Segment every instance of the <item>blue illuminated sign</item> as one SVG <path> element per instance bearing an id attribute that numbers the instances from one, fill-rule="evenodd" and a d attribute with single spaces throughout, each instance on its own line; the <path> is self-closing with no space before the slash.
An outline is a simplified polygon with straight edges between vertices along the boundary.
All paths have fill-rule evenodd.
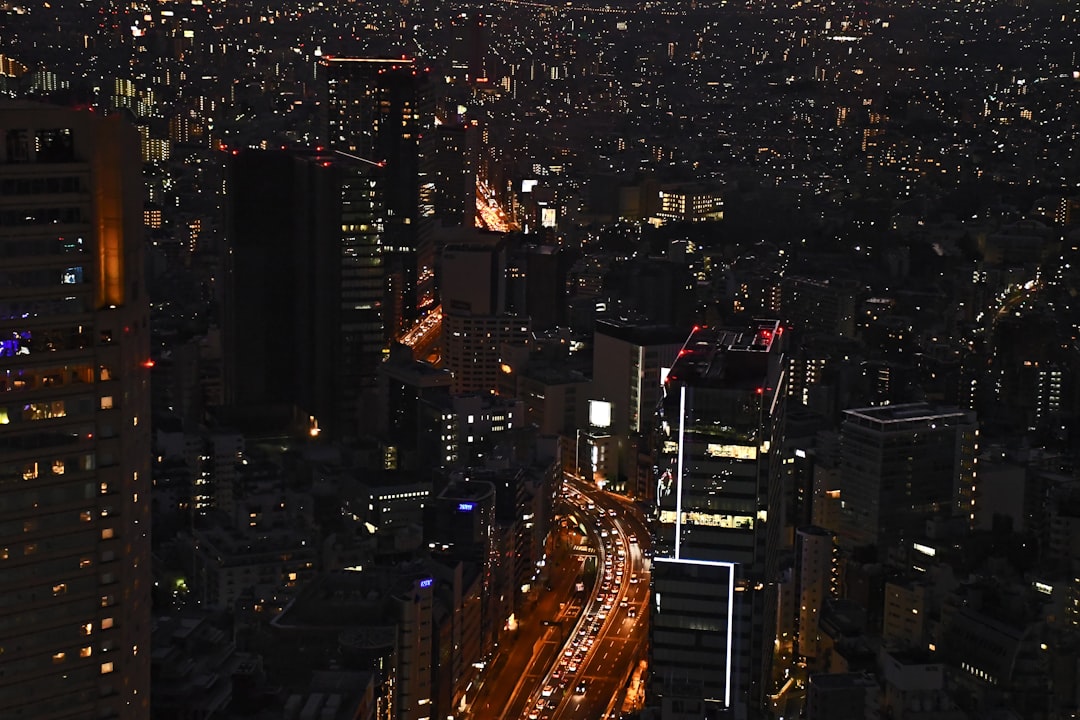
<path id="1" fill-rule="evenodd" d="M 428 578 L 426 579 L 422 579 L 419 584 L 421 588 L 427 588 L 433 585 L 433 579 Z"/>
<path id="2" fill-rule="evenodd" d="M 458 511 L 469 512 L 473 511 L 475 507 L 475 504 L 471 502 L 460 502 L 458 506 Z"/>

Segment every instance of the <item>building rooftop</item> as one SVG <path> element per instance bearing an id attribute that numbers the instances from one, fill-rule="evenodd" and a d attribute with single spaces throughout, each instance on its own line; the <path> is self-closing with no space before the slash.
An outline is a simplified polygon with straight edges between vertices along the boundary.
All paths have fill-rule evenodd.
<path id="1" fill-rule="evenodd" d="M 668 345 L 681 343 L 686 340 L 686 330 L 666 325 L 644 325 L 612 319 L 603 319 L 596 322 L 595 333 L 611 337 L 639 346 Z"/>
<path id="2" fill-rule="evenodd" d="M 861 673 L 822 673 L 810 675 L 810 682 L 814 687 L 829 689 L 836 689 L 848 687 L 870 687 L 878 685 L 876 681 L 872 676 Z"/>
<path id="3" fill-rule="evenodd" d="M 891 405 L 845 410 L 845 414 L 848 418 L 860 420 L 873 424 L 887 425 L 903 423 L 917 423 L 929 421 L 966 421 L 970 413 L 954 407 L 937 406 L 926 403 L 910 403 L 912 404 Z"/>
<path id="4" fill-rule="evenodd" d="M 439 495 L 440 499 L 473 501 L 485 499 L 493 496 L 495 491 L 494 487 L 489 481 L 454 480 Z"/>
<path id="5" fill-rule="evenodd" d="M 783 327 L 778 320 L 755 320 L 746 327 L 732 328 L 695 327 L 680 350 L 667 378 L 668 383 L 678 380 L 684 384 L 695 386 L 710 385 L 739 387 L 759 384 L 759 394 L 765 390 L 759 383 L 767 379 L 768 367 L 765 360 L 784 331 Z"/>

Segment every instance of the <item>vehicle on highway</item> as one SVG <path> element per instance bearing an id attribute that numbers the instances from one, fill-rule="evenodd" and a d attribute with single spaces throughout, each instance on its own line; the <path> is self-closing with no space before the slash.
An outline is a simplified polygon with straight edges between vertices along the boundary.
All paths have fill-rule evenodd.
<path id="1" fill-rule="evenodd" d="M 587 685 L 586 681 L 582 680 L 583 681 L 579 681 L 575 687 L 575 694 L 582 694 L 586 693 L 587 689 Z"/>

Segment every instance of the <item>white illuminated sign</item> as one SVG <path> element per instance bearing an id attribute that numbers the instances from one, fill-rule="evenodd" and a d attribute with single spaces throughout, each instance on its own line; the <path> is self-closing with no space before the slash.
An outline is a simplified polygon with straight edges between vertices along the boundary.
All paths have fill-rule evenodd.
<path id="1" fill-rule="evenodd" d="M 936 549 L 919 543 L 913 543 L 913 547 L 916 551 L 921 553 L 929 557 L 933 557 L 936 556 Z"/>
<path id="2" fill-rule="evenodd" d="M 612 418 L 612 407 L 611 403 L 606 401 L 589 400 L 589 421 L 591 426 L 599 428 L 607 428 L 611 426 Z"/>
<path id="3" fill-rule="evenodd" d="M 740 460 L 756 460 L 758 452 L 756 447 L 751 446 L 724 444 L 709 444 L 706 449 L 706 454 L 711 457 L 724 458 L 728 458 Z"/>
<path id="4" fill-rule="evenodd" d="M 675 558 L 656 557 L 653 562 L 687 565 L 712 566 L 726 567 L 728 571 L 728 594 L 726 599 L 727 605 L 726 659 L 725 670 L 725 703 L 729 708 L 731 705 L 731 680 L 732 670 L 733 636 L 735 579 L 735 563 L 722 561 L 694 560 Z M 657 593 L 656 599 L 658 612 L 659 610 L 659 593 Z"/>

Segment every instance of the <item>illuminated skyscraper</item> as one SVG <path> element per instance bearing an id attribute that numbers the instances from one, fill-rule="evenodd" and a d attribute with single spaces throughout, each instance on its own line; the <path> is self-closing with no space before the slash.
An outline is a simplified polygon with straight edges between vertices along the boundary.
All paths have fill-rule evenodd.
<path id="1" fill-rule="evenodd" d="M 372 173 L 375 205 L 380 213 L 374 218 L 374 230 L 379 233 L 384 263 L 385 298 L 383 315 L 388 335 L 394 340 L 417 319 L 419 300 L 417 290 L 417 256 L 428 221 L 434 213 L 434 180 L 429 175 L 434 110 L 430 99 L 428 71 L 417 67 L 413 59 L 353 58 L 329 57 L 324 59 L 327 80 L 326 137 L 330 148 L 373 163 L 379 171 Z"/>
<path id="2" fill-rule="evenodd" d="M 142 195 L 138 132 L 119 119 L 26 103 L 0 103 L 0 466 L 0 714 L 6 718 L 129 719 L 149 717 L 150 618 L 150 491 L 148 307 L 142 275 Z"/>
<path id="3" fill-rule="evenodd" d="M 668 373 L 659 407 L 659 448 L 655 497 L 659 523 L 652 577 L 650 704 L 660 706 L 663 718 L 742 717 L 759 706 L 766 687 L 774 636 L 776 558 L 780 537 L 780 457 L 785 394 L 780 323 L 768 319 L 743 328 L 694 329 Z"/>

